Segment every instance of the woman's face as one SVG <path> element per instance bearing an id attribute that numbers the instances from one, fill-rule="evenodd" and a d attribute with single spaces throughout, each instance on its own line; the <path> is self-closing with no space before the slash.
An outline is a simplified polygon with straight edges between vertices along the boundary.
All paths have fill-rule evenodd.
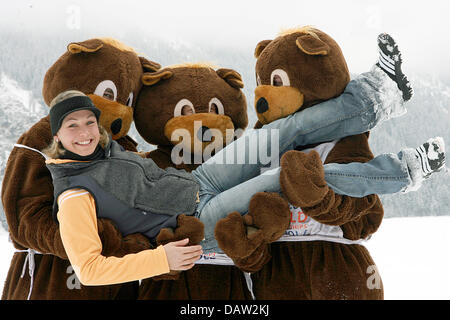
<path id="1" fill-rule="evenodd" d="M 66 150 L 68 150 L 81 156 L 86 156 L 91 154 L 95 151 L 100 139 L 100 134 L 96 118 L 93 112 L 89 110 L 80 110 L 69 114 L 65 117 L 59 130 L 54 138 L 60 141 Z"/>

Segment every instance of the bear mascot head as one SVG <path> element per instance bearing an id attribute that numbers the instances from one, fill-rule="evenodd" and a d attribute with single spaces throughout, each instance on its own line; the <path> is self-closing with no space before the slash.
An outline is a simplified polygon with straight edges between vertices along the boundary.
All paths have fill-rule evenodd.
<path id="1" fill-rule="evenodd" d="M 145 71 L 155 71 L 159 69 L 160 65 L 140 56 L 130 47 L 117 40 L 109 38 L 101 38 L 71 43 L 67 47 L 67 51 L 51 66 L 44 77 L 43 94 L 45 102 L 49 105 L 53 98 L 61 92 L 71 89 L 79 90 L 89 96 L 97 107 L 101 110 L 100 123 L 110 135 L 127 149 L 135 149 L 135 143 L 127 134 L 133 120 L 133 110 L 137 96 L 142 85 L 141 78 Z"/>
<path id="2" fill-rule="evenodd" d="M 255 108 L 258 119 L 261 124 L 265 124 L 321 102 L 335 97 L 341 94 L 350 80 L 350 76 L 346 62 L 339 45 L 330 36 L 319 30 L 307 27 L 284 31 L 280 36 L 273 40 L 265 40 L 258 43 L 255 50 L 257 87 L 255 91 Z"/>
<path id="3" fill-rule="evenodd" d="M 231 141 L 245 129 L 248 123 L 246 98 L 242 91 L 243 85 L 242 79 L 239 73 L 230 69 L 220 69 L 216 70 L 208 64 L 183 64 L 164 68 L 156 72 L 146 72 L 142 78 L 144 84 L 138 99 L 134 116 L 135 125 L 141 136 L 148 142 L 158 146 L 157 150 L 153 151 L 151 156 L 160 167 L 164 167 L 176 165 L 191 170 Z M 173 150 L 176 145 L 181 150 Z"/>

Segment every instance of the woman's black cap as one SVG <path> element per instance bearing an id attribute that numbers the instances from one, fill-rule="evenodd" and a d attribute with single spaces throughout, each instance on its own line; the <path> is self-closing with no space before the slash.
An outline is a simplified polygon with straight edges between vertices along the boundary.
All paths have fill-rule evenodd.
<path id="1" fill-rule="evenodd" d="M 90 98 L 86 96 L 75 96 L 62 101 L 54 105 L 50 110 L 50 123 L 51 127 L 52 135 L 55 136 L 59 130 L 65 117 L 71 113 L 76 111 L 83 110 L 89 110 L 93 112 L 96 117 L 98 122 L 101 112 L 101 111 L 95 106 Z"/>

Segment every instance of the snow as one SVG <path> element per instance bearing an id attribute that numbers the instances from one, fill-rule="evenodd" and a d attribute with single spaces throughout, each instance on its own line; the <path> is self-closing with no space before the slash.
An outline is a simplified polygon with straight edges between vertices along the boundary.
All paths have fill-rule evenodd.
<path id="1" fill-rule="evenodd" d="M 4 282 L 6 278 L 9 268 L 12 257 L 15 249 L 12 244 L 9 240 L 9 235 L 0 225 L 0 295 L 3 291 Z"/>
<path id="2" fill-rule="evenodd" d="M 31 104 L 32 92 L 21 89 L 17 82 L 7 77 L 3 72 L 0 76 L 0 99 L 4 98 L 6 95 L 9 100 L 13 97 L 20 102 L 23 106 L 30 106 Z"/>
<path id="3" fill-rule="evenodd" d="M 369 250 L 376 264 L 384 285 L 385 299 L 389 300 L 396 299 L 416 300 L 441 299 L 450 299 L 450 251 L 448 247 L 450 243 L 450 216 L 429 217 L 417 217 L 385 218 L 379 229 L 365 245 Z M 0 293 L 3 289 L 3 284 L 7 274 L 11 258 L 14 250 L 12 245 L 8 241 L 8 234 L 0 227 Z"/>
<path id="4" fill-rule="evenodd" d="M 386 218 L 379 229 L 371 238 L 366 245 L 377 266 L 384 285 L 385 299 L 450 299 L 450 251 L 448 247 L 450 243 L 450 216 L 430 217 Z"/>

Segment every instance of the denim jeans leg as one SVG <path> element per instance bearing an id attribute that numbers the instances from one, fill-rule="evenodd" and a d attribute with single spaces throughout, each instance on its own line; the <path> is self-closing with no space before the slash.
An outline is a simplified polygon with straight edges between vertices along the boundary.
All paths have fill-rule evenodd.
<path id="1" fill-rule="evenodd" d="M 278 167 L 247 181 L 214 196 L 210 193 L 203 193 L 198 207 L 198 218 L 205 224 L 205 239 L 201 244 L 205 252 L 209 252 L 213 251 L 217 252 L 218 248 L 217 242 L 214 237 L 214 231 L 216 223 L 221 219 L 226 217 L 230 213 L 236 211 L 243 215 L 247 213 L 249 204 L 252 197 L 255 193 L 262 192 L 280 192 L 279 176 L 280 168 Z"/>
<path id="2" fill-rule="evenodd" d="M 403 191 L 411 184 L 407 162 L 403 151 L 397 154 L 382 154 L 365 163 L 356 162 L 345 164 L 332 163 L 324 165 L 325 179 L 328 185 L 338 194 L 346 195 L 354 197 L 362 197 L 372 194 L 391 194 Z M 242 214 L 247 212 L 251 197 L 258 192 L 282 192 L 279 181 L 281 169 L 278 167 L 220 193 L 208 188 L 205 184 L 201 183 L 201 201 L 198 207 L 200 220 L 205 224 L 205 240 L 202 244 L 206 250 L 212 250 L 217 248 L 217 243 L 214 238 L 214 229 L 217 222 L 232 212 L 236 211 Z"/>
<path id="3" fill-rule="evenodd" d="M 376 157 L 370 161 L 365 163 L 359 163 L 355 162 L 346 164 L 340 164 L 332 163 L 324 165 L 325 179 L 327 183 L 337 194 L 346 195 L 354 197 L 363 197 L 372 194 L 392 194 L 403 191 L 411 184 L 411 179 L 408 172 L 408 167 L 401 151 L 399 154 L 383 154 Z"/>
<path id="4" fill-rule="evenodd" d="M 333 140 L 368 131 L 380 122 L 387 119 L 395 114 L 401 114 L 404 110 L 400 92 L 393 81 L 382 71 L 375 68 L 370 72 L 362 74 L 348 84 L 343 94 L 338 97 L 326 101 L 266 125 L 258 130 L 251 130 L 235 141 L 224 148 L 195 170 L 214 189 L 219 193 L 257 176 L 266 169 L 273 169 L 279 166 L 279 156 L 296 145 L 304 145 Z"/>

